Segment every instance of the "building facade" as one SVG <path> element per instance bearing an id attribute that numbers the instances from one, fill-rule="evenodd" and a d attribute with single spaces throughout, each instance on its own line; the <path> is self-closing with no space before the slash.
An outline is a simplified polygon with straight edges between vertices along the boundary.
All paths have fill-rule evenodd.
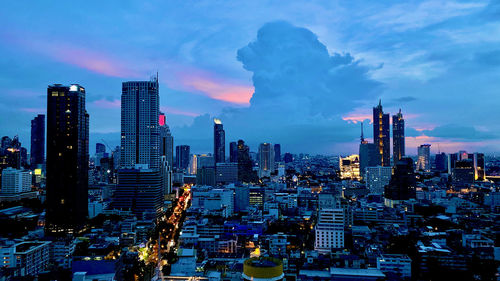
<path id="1" fill-rule="evenodd" d="M 225 161 L 225 132 L 223 128 L 223 125 L 220 119 L 215 118 L 214 121 L 214 155 L 215 163 L 224 163 Z"/>
<path id="2" fill-rule="evenodd" d="M 393 159 L 394 163 L 395 163 L 405 156 L 405 129 L 404 131 L 405 122 L 403 118 L 403 116 L 400 109 L 398 113 L 397 114 L 392 116 L 393 140 Z"/>
<path id="3" fill-rule="evenodd" d="M 35 167 L 44 163 L 45 153 L 45 115 L 39 113 L 31 122 L 31 138 L 30 157 L 30 161 L 31 167 Z"/>
<path id="4" fill-rule="evenodd" d="M 381 166 L 390 166 L 390 135 L 389 118 L 389 114 L 384 114 L 382 106 L 380 100 L 378 106 L 373 108 L 373 128 L 374 132 L 373 134 L 374 138 L 374 142 L 377 147 L 380 159 Z"/>

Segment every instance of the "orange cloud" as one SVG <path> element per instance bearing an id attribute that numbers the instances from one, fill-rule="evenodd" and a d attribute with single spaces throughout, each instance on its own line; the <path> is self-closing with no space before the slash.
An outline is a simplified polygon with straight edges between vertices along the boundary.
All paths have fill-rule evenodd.
<path id="1" fill-rule="evenodd" d="M 175 108 L 164 106 L 162 106 L 160 110 L 166 113 L 168 118 L 168 114 L 182 115 L 187 116 L 195 117 L 200 115 L 200 114 L 192 112 L 181 110 Z"/>

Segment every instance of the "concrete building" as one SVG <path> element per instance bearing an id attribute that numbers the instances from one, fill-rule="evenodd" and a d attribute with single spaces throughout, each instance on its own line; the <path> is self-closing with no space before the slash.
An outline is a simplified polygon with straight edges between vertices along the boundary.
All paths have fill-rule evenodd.
<path id="1" fill-rule="evenodd" d="M 340 208 L 334 209 L 324 209 L 320 210 L 318 222 L 315 228 L 315 248 L 319 253 L 326 254 L 331 253 L 335 249 L 340 249 L 344 247 L 344 210 Z"/>
<path id="2" fill-rule="evenodd" d="M 272 172 L 273 173 L 275 169 L 274 165 L 275 161 L 274 162 L 275 158 L 274 148 L 272 144 L 270 143 L 261 143 L 259 146 L 258 160 L 259 166 L 259 178 L 268 177 L 270 177 Z"/>
<path id="3" fill-rule="evenodd" d="M 10 167 L 2 170 L 0 195 L 5 195 L 19 195 L 18 194 L 31 191 L 32 181 L 32 175 L 30 171 L 26 170 L 15 169 Z"/>
<path id="4" fill-rule="evenodd" d="M 384 254 L 377 259 L 377 268 L 385 274 L 389 274 L 389 273 L 397 275 L 403 278 L 411 278 L 411 259 L 407 255 L 399 254 Z"/>
<path id="5" fill-rule="evenodd" d="M 360 174 L 360 168 L 359 155 L 354 154 L 346 157 L 340 157 L 339 160 L 340 178 L 343 179 L 359 180 L 361 179 Z"/>
<path id="6" fill-rule="evenodd" d="M 366 170 L 365 177 L 366 185 L 372 194 L 378 194 L 380 195 L 384 193 L 385 186 L 389 184 L 391 179 L 392 173 L 392 167 L 375 166 L 377 167 L 367 167 Z"/>

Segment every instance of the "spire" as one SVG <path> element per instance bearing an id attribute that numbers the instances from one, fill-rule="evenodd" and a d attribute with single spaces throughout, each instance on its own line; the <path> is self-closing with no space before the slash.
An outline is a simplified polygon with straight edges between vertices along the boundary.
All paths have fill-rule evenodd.
<path id="1" fill-rule="evenodd" d="M 381 103 L 381 99 L 379 99 L 379 105 L 377 106 L 382 107 Z"/>
<path id="2" fill-rule="evenodd" d="M 364 141 L 363 125 L 363 121 L 359 122 L 361 123 L 361 135 L 360 140 L 361 138 L 361 143 L 365 142 Z"/>

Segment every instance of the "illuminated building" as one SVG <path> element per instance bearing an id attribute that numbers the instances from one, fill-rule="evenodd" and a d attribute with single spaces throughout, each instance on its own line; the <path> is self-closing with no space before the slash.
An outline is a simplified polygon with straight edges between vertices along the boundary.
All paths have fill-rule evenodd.
<path id="1" fill-rule="evenodd" d="M 192 175 L 196 175 L 197 171 L 197 157 L 199 157 L 195 154 L 193 154 L 190 156 L 189 165 L 188 173 Z"/>
<path id="2" fill-rule="evenodd" d="M 45 115 L 40 114 L 31 121 L 31 138 L 30 157 L 30 161 L 31 167 L 35 167 L 44 163 L 45 147 Z"/>
<path id="3" fill-rule="evenodd" d="M 244 280 L 263 281 L 276 281 L 283 280 L 284 275 L 283 270 L 283 262 L 281 259 L 269 257 L 256 257 L 245 260 L 243 266 L 243 271 L 242 276 Z"/>
<path id="4" fill-rule="evenodd" d="M 457 185 L 464 185 L 471 184 L 474 182 L 475 176 L 474 161 L 471 159 L 464 159 L 460 160 L 455 161 L 455 167 L 453 168 L 452 177 L 453 182 Z"/>
<path id="5" fill-rule="evenodd" d="M 173 149 L 174 139 L 172 135 L 168 125 L 167 126 L 165 114 L 161 113 L 160 112 L 159 118 L 159 122 L 160 144 L 160 156 L 165 156 L 168 164 L 169 168 L 172 169 L 174 165 L 173 158 L 174 160 L 174 153 Z"/>
<path id="6" fill-rule="evenodd" d="M 344 248 L 344 210 L 341 208 L 336 208 L 332 209 L 321 209 L 319 212 L 319 216 L 317 225 L 315 227 L 315 244 L 314 249 L 321 254 L 328 254 L 332 252 L 332 250 L 337 249 Z"/>
<path id="7" fill-rule="evenodd" d="M 484 154 L 482 153 L 473 153 L 473 157 L 475 174 L 475 180 L 479 180 L 480 181 L 485 180 L 486 175 L 485 172 L 485 161 Z"/>
<path id="8" fill-rule="evenodd" d="M 377 147 L 380 159 L 381 166 L 390 166 L 390 137 L 389 118 L 389 114 L 384 114 L 382 106 L 380 100 L 378 106 L 373 108 L 373 115 L 374 143 Z"/>
<path id="9" fill-rule="evenodd" d="M 249 202 L 250 206 L 263 206 L 264 196 L 264 192 L 263 188 L 259 187 L 250 187 L 249 190 Z"/>
<path id="10" fill-rule="evenodd" d="M 392 116 L 393 140 L 393 159 L 394 163 L 395 163 L 400 160 L 404 155 L 405 157 L 405 128 L 404 130 L 405 122 L 403 116 L 401 112 L 401 109 L 399 109 L 399 112 L 395 115 Z"/>
<path id="11" fill-rule="evenodd" d="M 274 148 L 271 143 L 261 143 L 259 146 L 259 178 L 268 177 L 270 177 L 272 172 L 274 172 L 274 161 L 275 157 Z"/>
<path id="12" fill-rule="evenodd" d="M 423 144 L 418 147 L 418 151 L 417 170 L 428 172 L 431 170 L 430 157 L 430 144 Z"/>
<path id="13" fill-rule="evenodd" d="M 11 167 L 2 170 L 1 174 L 1 185 L 0 194 L 5 195 L 17 195 L 21 193 L 31 191 L 32 175 L 30 171 L 26 170 L 15 169 Z"/>
<path id="14" fill-rule="evenodd" d="M 214 157 L 215 163 L 224 163 L 225 161 L 225 132 L 223 128 L 223 125 L 220 119 L 214 118 Z"/>
<path id="15" fill-rule="evenodd" d="M 88 214 L 88 184 L 89 140 L 89 116 L 85 108 L 85 88 L 77 84 L 66 86 L 56 84 L 48 87 L 47 92 L 47 148 L 46 171 L 46 201 L 47 205 L 46 216 L 46 234 L 51 235 L 65 235 L 78 232 L 82 227 Z"/>
<path id="16" fill-rule="evenodd" d="M 120 161 L 121 167 L 134 167 L 135 164 L 147 164 L 150 168 L 157 169 L 159 166 L 159 128 L 158 124 L 159 116 L 159 87 L 158 78 L 154 77 L 149 81 L 131 81 L 122 83 L 121 108 L 121 152 Z"/>
<path id="17" fill-rule="evenodd" d="M 360 174 L 360 169 L 359 156 L 355 154 L 345 157 L 340 157 L 339 162 L 340 174 L 340 178 L 343 179 L 359 180 L 361 179 Z"/>

